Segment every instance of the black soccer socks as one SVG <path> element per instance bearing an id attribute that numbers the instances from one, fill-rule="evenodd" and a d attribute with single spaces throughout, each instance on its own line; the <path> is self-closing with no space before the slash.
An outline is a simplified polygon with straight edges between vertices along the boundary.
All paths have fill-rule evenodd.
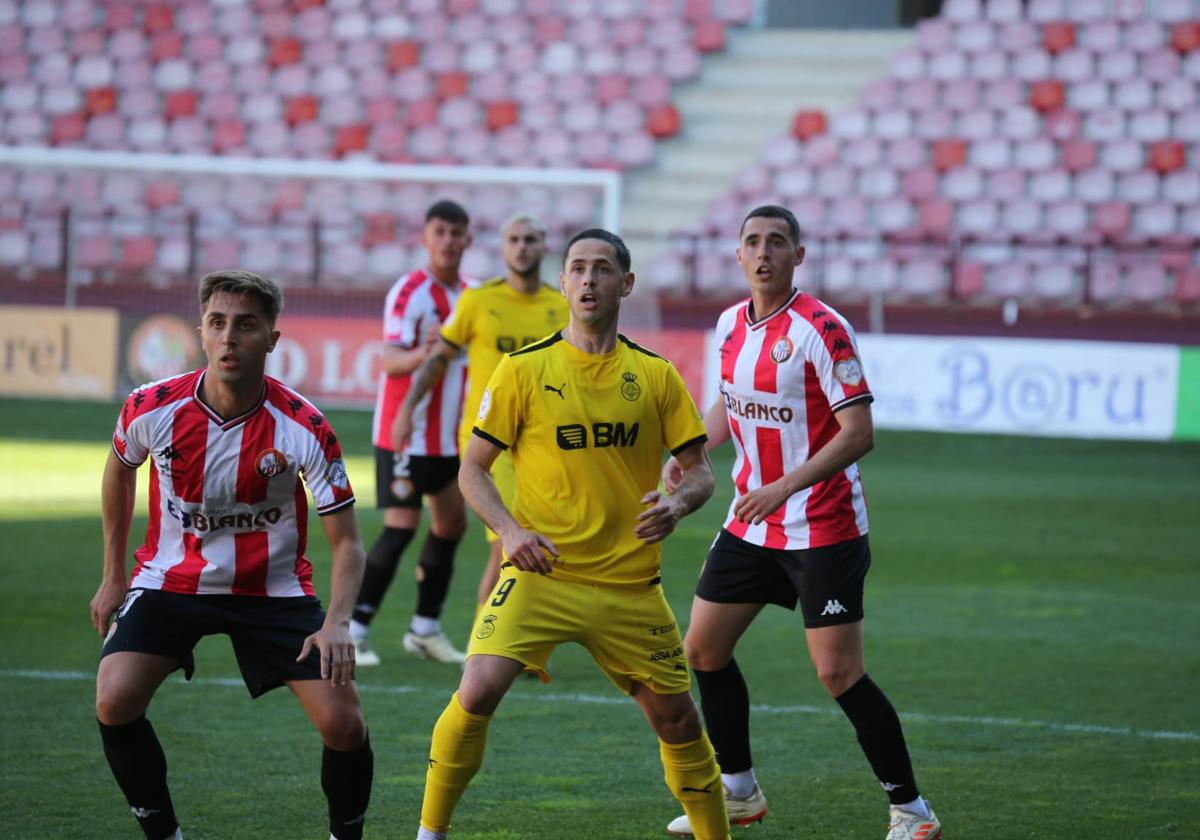
<path id="1" fill-rule="evenodd" d="M 363 580 L 352 616 L 353 620 L 368 626 L 376 613 L 394 577 L 403 552 L 416 532 L 412 529 L 385 527 L 367 555 Z"/>
<path id="2" fill-rule="evenodd" d="M 919 794 L 899 718 L 887 697 L 865 673 L 855 684 L 836 699 L 856 730 L 857 738 L 876 776 L 892 804 L 906 804 L 918 798 Z"/>
<path id="3" fill-rule="evenodd" d="M 427 536 L 419 561 L 416 615 L 428 618 L 438 618 L 447 595 L 453 571 L 455 553 L 461 538 L 449 539 L 437 536 L 430 531 Z"/>
<path id="4" fill-rule="evenodd" d="M 148 840 L 162 840 L 173 835 L 178 826 L 167 784 L 167 763 L 160 743 L 148 719 L 144 716 L 126 724 L 108 725 L 98 721 L 105 756 L 116 780 Z"/>
<path id="5" fill-rule="evenodd" d="M 373 779 L 374 757 L 367 734 L 361 747 L 349 752 L 337 751 L 325 746 L 323 750 L 321 772 L 321 785 L 328 802 L 330 834 L 338 840 L 361 840 Z"/>
<path id="6" fill-rule="evenodd" d="M 716 671 L 693 670 L 700 692 L 701 706 L 707 731 L 716 753 L 718 764 L 723 774 L 732 774 L 750 770 L 752 766 L 749 732 L 750 701 L 746 684 L 735 659 L 731 658 L 727 665 Z"/>

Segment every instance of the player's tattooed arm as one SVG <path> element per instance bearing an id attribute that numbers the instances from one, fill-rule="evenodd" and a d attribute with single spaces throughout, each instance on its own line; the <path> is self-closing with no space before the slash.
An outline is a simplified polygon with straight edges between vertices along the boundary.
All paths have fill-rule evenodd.
<path id="1" fill-rule="evenodd" d="M 679 469 L 679 478 L 670 494 L 664 494 L 657 490 L 649 491 L 640 501 L 652 506 L 639 515 L 635 534 L 646 543 L 658 542 L 669 536 L 681 518 L 702 506 L 712 495 L 715 484 L 705 444 L 697 443 L 682 450 L 673 458 Z"/>
<path id="2" fill-rule="evenodd" d="M 413 374 L 409 390 L 398 410 L 391 429 L 391 437 L 395 451 L 403 451 L 412 433 L 413 425 L 413 414 L 415 407 L 441 377 L 459 349 L 452 344 L 439 337 Z"/>

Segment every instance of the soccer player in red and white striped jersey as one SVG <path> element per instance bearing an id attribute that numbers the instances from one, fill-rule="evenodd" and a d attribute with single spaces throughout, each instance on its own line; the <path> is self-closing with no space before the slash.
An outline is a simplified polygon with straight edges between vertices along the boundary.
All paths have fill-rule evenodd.
<path id="1" fill-rule="evenodd" d="M 361 839 L 374 764 L 354 678 L 354 648 L 348 630 L 353 598 L 361 581 L 364 553 L 353 509 L 354 499 L 337 439 L 322 415 L 305 399 L 265 374 L 265 362 L 281 335 L 274 325 L 283 301 L 277 285 L 249 272 L 230 270 L 207 275 L 200 284 L 201 340 L 208 362 L 206 368 L 135 389 L 122 408 L 102 484 L 104 563 L 102 581 L 91 603 L 92 621 L 105 640 L 98 671 L 96 708 L 105 754 L 130 807 L 148 838 L 182 837 L 166 783 L 166 758 L 144 711 L 169 673 L 182 667 L 189 680 L 194 669 L 193 649 L 201 637 L 221 633 L 231 637 L 244 681 L 254 698 L 284 684 L 297 696 L 325 743 L 321 779 L 329 803 L 330 835 L 340 840 Z M 305 556 L 308 518 L 305 484 L 312 495 L 333 552 L 330 605 L 327 614 L 314 594 L 311 565 Z M 150 460 L 149 525 L 130 580 L 125 559 L 139 466 Z"/>
<path id="2" fill-rule="evenodd" d="M 723 527 L 710 550 L 698 583 L 684 649 L 699 685 L 704 718 L 721 765 L 731 823 L 744 824 L 763 819 L 768 807 L 755 778 L 749 740 L 749 694 L 733 654 L 739 639 L 766 603 L 802 608 L 809 654 L 820 680 L 854 726 L 863 751 L 891 803 L 888 840 L 940 839 L 940 824 L 917 788 L 900 721 L 889 700 L 865 672 L 862 641 L 863 587 L 870 560 L 866 503 L 857 463 L 873 446 L 872 401 L 851 324 L 831 307 L 793 287 L 793 273 L 805 256 L 798 224 L 792 212 L 770 204 L 749 212 L 740 231 L 738 261 L 750 286 L 750 298 L 724 311 L 718 321 L 721 395 L 704 417 L 709 449 L 733 438 L 735 495 Z M 686 815 L 671 822 L 667 832 L 679 836 L 692 835 Z M 662 475 L 668 490 L 677 482 L 677 466 L 669 460 Z"/>
<path id="3" fill-rule="evenodd" d="M 359 665 L 378 665 L 381 659 L 368 643 L 369 625 L 377 614 L 405 550 L 419 526 L 423 499 L 428 501 L 432 521 L 419 561 L 416 608 L 403 642 L 406 651 L 418 657 L 456 663 L 466 661 L 441 630 L 440 616 L 452 575 L 456 548 L 466 528 L 465 506 L 456 481 L 459 465 L 458 430 L 466 381 L 466 356 L 459 352 L 417 405 L 412 415 L 413 432 L 406 440 L 396 440 L 396 413 L 411 387 L 413 373 L 435 348 L 441 324 L 448 320 L 463 289 L 474 282 L 459 272 L 463 253 L 471 242 L 467 212 L 454 201 L 438 201 L 428 209 L 421 239 L 428 255 L 428 265 L 399 279 L 385 298 L 383 366 L 373 421 L 378 506 L 384 511 L 384 529 L 368 553 L 363 583 L 355 604 L 351 626 Z"/>

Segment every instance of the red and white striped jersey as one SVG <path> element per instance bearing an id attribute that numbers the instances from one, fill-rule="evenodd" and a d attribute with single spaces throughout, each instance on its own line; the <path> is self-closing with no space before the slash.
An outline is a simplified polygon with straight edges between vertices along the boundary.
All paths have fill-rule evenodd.
<path id="1" fill-rule="evenodd" d="M 408 349 L 415 347 L 430 324 L 440 325 L 449 318 L 463 289 L 474 284 L 461 274 L 459 285 L 453 289 L 442 284 L 427 269 L 419 269 L 399 279 L 387 293 L 384 310 L 384 343 Z M 413 432 L 406 449 L 407 454 L 433 456 L 454 456 L 458 454 L 458 429 L 467 374 L 465 354 L 460 353 L 447 367 L 442 376 L 416 406 L 413 415 Z M 383 372 L 380 379 L 373 421 L 372 439 L 375 446 L 392 451 L 391 428 L 396 414 L 410 387 L 411 375 L 390 376 Z"/>
<path id="2" fill-rule="evenodd" d="M 278 381 L 267 376 L 260 403 L 243 415 L 225 420 L 199 399 L 204 369 L 141 386 L 127 398 L 120 413 L 113 438 L 114 452 L 123 463 L 135 468 L 150 459 L 149 520 L 144 544 L 134 552 L 136 563 L 130 586 L 193 594 L 231 594 L 284 597 L 314 594 L 311 565 L 305 555 L 308 520 L 304 483 L 312 494 L 318 513 L 326 515 L 355 503 L 338 442 L 327 422 L 311 404 Z"/>
<path id="3" fill-rule="evenodd" d="M 749 322 L 749 299 L 724 311 L 718 321 L 721 387 L 736 455 L 732 471 L 736 492 L 723 528 L 745 541 L 766 547 L 792 550 L 829 545 L 867 533 L 867 509 L 858 469 L 855 463 L 830 478 L 791 496 L 784 506 L 757 525 L 738 521 L 733 513 L 739 497 L 776 480 L 809 459 L 832 439 L 840 428 L 833 412 L 850 404 L 873 399 L 864 376 L 853 330 L 841 315 L 812 296 L 796 291 L 785 305 L 756 323 Z"/>

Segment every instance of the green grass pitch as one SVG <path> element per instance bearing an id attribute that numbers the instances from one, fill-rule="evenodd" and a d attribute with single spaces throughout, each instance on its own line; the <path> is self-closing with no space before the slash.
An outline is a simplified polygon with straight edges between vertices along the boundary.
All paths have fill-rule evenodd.
<path id="1" fill-rule="evenodd" d="M 863 467 L 871 510 L 874 563 L 867 588 L 868 669 L 901 712 L 922 791 L 940 813 L 948 840 L 1015 838 L 1200 838 L 1200 446 L 881 432 Z M 92 683 L 99 643 L 87 615 L 100 570 L 99 479 L 117 406 L 1 400 L 0 609 L 0 838 L 132 838 L 139 832 L 104 762 L 94 719 Z M 486 761 L 456 814 L 455 840 L 658 838 L 678 809 L 661 781 L 655 741 L 634 704 L 612 688 L 578 647 L 556 651 L 549 687 L 519 680 L 492 723 Z M 168 680 L 149 711 L 168 755 L 173 795 L 188 840 L 241 838 L 326 838 L 325 805 L 318 786 L 319 740 L 286 690 L 249 702 L 226 639 L 210 638 L 199 645 L 196 681 Z M 798 616 L 769 607 L 743 641 L 738 657 L 752 690 L 754 759 L 772 810 L 763 824 L 733 832 L 751 840 L 883 838 L 886 805 L 847 723 L 811 673 Z M 411 549 L 372 635 L 385 664 L 361 673 L 360 683 L 376 756 L 376 780 L 366 829 L 368 838 L 415 837 L 430 729 L 458 679 L 457 668 L 406 659 L 400 640 L 414 603 Z M 666 542 L 664 572 L 669 598 L 684 625 L 698 568 L 729 503 L 728 453 L 715 457 L 719 494 Z M 368 544 L 381 526 L 373 498 L 367 413 L 332 412 L 360 501 L 359 515 Z M 454 638 L 465 642 L 484 545 L 475 523 L 463 546 L 445 621 Z M 318 528 L 311 543 L 319 591 L 327 596 L 329 553 Z M 139 479 L 139 511 L 145 507 L 145 477 Z"/>

